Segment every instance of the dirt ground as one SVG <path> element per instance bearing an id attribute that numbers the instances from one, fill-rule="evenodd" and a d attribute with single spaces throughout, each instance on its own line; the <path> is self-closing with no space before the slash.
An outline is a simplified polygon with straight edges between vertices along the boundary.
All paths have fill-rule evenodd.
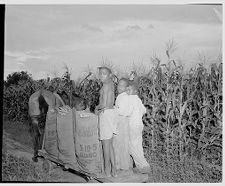
<path id="1" fill-rule="evenodd" d="M 26 146 L 25 146 L 14 140 L 10 138 L 10 134 L 9 134 L 4 131 L 3 134 L 3 142 L 6 147 L 7 151 L 12 154 L 18 157 L 26 157 L 27 159 L 32 161 L 32 154 L 33 150 L 30 147 Z M 62 182 L 81 183 L 87 183 L 85 179 L 80 176 L 77 175 L 69 172 L 70 171 L 64 171 L 61 167 L 54 164 L 50 170 L 50 174 L 51 174 L 53 178 L 49 181 L 52 182 Z M 34 166 L 39 166 L 42 170 L 43 159 L 41 158 L 38 159 L 40 160 L 36 163 L 32 162 L 36 165 Z M 92 180 L 88 182 L 97 183 L 99 183 L 97 181 L 93 180 Z"/>

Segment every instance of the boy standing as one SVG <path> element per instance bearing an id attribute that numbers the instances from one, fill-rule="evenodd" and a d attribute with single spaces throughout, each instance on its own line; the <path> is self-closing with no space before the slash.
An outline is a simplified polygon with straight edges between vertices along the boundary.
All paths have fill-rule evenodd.
<path id="1" fill-rule="evenodd" d="M 103 85 L 100 91 L 100 95 L 99 104 L 96 108 L 96 111 L 99 115 L 100 141 L 101 139 L 103 147 L 104 165 L 105 173 L 107 177 L 111 177 L 110 171 L 112 174 L 112 176 L 116 177 L 115 157 L 114 152 L 113 143 L 113 134 L 116 133 L 115 118 L 115 112 L 113 108 L 114 104 L 115 94 L 114 88 L 114 84 L 111 78 L 112 73 L 110 69 L 106 67 L 99 67 L 99 77 Z M 111 171 L 110 168 L 110 162 L 111 164 Z"/>
<path id="2" fill-rule="evenodd" d="M 129 150 L 130 148 L 130 154 L 131 154 L 138 169 L 142 172 L 148 171 L 149 167 L 149 165 L 144 156 L 142 141 L 143 141 L 142 136 L 143 127 L 142 116 L 146 113 L 146 109 L 138 95 L 137 85 L 133 82 L 130 82 L 130 84 L 127 90 L 129 97 L 129 106 L 130 104 L 128 111 L 130 111 L 129 126 L 130 145 Z"/>
<path id="3" fill-rule="evenodd" d="M 119 81 L 117 88 L 119 94 L 116 99 L 115 105 L 115 109 L 118 115 L 118 119 L 117 128 L 118 133 L 114 138 L 115 153 L 116 165 L 117 169 L 128 170 L 132 165 L 130 159 L 131 158 L 129 152 L 129 118 L 126 116 L 124 116 L 124 112 L 126 112 L 127 108 L 127 104 L 129 104 L 128 94 L 126 92 L 127 88 L 129 84 L 129 80 L 125 78 L 121 78 Z"/>

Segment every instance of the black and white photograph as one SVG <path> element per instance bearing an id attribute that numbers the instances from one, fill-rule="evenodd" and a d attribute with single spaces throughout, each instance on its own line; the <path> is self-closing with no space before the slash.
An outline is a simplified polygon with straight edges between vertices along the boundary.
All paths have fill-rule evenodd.
<path id="1" fill-rule="evenodd" d="M 2 132 L 2 183 L 151 183 L 223 183 L 223 178 L 223 22 L 223 3 L 198 1 L 179 3 L 160 3 L 148 1 L 124 2 L 90 1 L 65 3 L 53 2 L 45 3 L 24 1 L 25 3 L 12 3 L 0 5 L 4 21 L 3 79 Z"/>

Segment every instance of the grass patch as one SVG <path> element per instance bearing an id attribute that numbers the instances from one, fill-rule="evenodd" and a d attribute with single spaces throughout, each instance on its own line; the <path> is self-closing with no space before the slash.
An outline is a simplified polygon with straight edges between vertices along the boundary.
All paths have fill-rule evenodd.
<path id="1" fill-rule="evenodd" d="M 167 159 L 164 157 L 159 157 L 160 155 L 156 158 L 152 159 L 152 156 L 148 156 L 147 159 L 149 163 L 151 168 L 149 174 L 149 182 L 152 183 L 154 182 L 159 183 L 217 183 L 222 182 L 222 167 L 220 166 L 213 165 L 201 160 L 193 159 L 187 157 L 185 158 L 181 161 L 174 159 Z"/>
<path id="2" fill-rule="evenodd" d="M 222 171 L 217 169 L 216 167 L 211 167 L 203 162 L 197 162 L 187 161 L 185 162 L 171 162 L 171 165 L 166 165 L 165 163 L 162 167 L 157 163 L 152 163 L 151 166 L 151 170 L 149 174 L 149 182 L 166 183 L 215 183 L 222 182 Z"/>
<path id="3" fill-rule="evenodd" d="M 17 122 L 4 120 L 3 123 L 3 130 L 7 132 L 10 136 L 10 138 L 22 144 L 32 148 L 33 147 L 32 140 L 31 136 L 29 132 L 29 126 L 28 122 Z"/>
<path id="4" fill-rule="evenodd" d="M 2 156 L 2 181 L 5 182 L 3 181 L 9 182 L 7 181 L 12 181 L 19 182 L 17 181 L 26 182 L 45 182 L 50 179 L 50 175 L 43 172 L 43 171 L 39 166 L 35 166 L 35 164 L 31 161 L 27 159 L 24 157 L 18 157 L 10 153 L 8 153 L 5 149 L 6 147 L 3 143 Z"/>

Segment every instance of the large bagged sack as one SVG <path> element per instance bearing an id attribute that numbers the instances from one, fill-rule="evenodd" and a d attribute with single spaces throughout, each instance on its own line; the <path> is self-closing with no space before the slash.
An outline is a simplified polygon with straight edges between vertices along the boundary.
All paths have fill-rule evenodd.
<path id="1" fill-rule="evenodd" d="M 74 130 L 73 113 L 71 108 L 67 106 L 66 106 L 59 108 L 64 111 L 62 112 L 59 111 L 57 115 L 57 129 L 58 139 L 59 159 L 66 165 L 68 165 L 68 167 L 73 167 L 71 168 L 77 169 L 78 165 L 77 164 L 75 151 L 74 136 Z"/>
<path id="2" fill-rule="evenodd" d="M 48 111 L 47 114 L 46 118 L 45 131 L 44 144 L 44 148 L 46 152 L 54 157 L 54 158 L 58 158 L 59 153 L 58 148 L 58 144 L 57 127 L 57 114 L 56 112 Z"/>
<path id="3" fill-rule="evenodd" d="M 49 91 L 42 89 L 37 91 L 30 96 L 28 104 L 29 108 L 29 115 L 32 116 L 36 116 L 41 114 L 41 108 L 46 107 L 46 103 L 49 111 L 55 108 L 56 107 L 63 106 L 65 105 L 63 101 L 60 96 L 56 93 L 53 93 Z"/>
<path id="4" fill-rule="evenodd" d="M 49 107 L 48 111 L 49 109 L 49 111 L 55 108 L 56 104 L 56 96 L 51 92 L 43 89 L 42 91 L 41 89 L 41 95 L 43 96 Z"/>
<path id="5" fill-rule="evenodd" d="M 75 114 L 75 125 L 76 123 L 75 132 L 75 144 L 77 160 L 80 169 L 91 173 L 101 173 L 102 171 L 102 164 L 103 166 L 102 157 L 102 152 L 99 139 L 98 132 L 98 116 L 94 114 L 84 111 L 75 111 L 75 109 L 73 109 L 73 110 Z"/>
<path id="6" fill-rule="evenodd" d="M 29 108 L 29 109 L 28 111 L 30 116 L 36 116 L 41 114 L 39 106 L 39 98 L 41 93 L 40 89 L 39 91 L 37 91 L 30 96 L 28 104 Z"/>
<path id="7" fill-rule="evenodd" d="M 55 96 L 56 100 L 56 107 L 62 107 L 66 106 L 64 102 L 60 96 L 55 92 L 52 94 Z"/>

